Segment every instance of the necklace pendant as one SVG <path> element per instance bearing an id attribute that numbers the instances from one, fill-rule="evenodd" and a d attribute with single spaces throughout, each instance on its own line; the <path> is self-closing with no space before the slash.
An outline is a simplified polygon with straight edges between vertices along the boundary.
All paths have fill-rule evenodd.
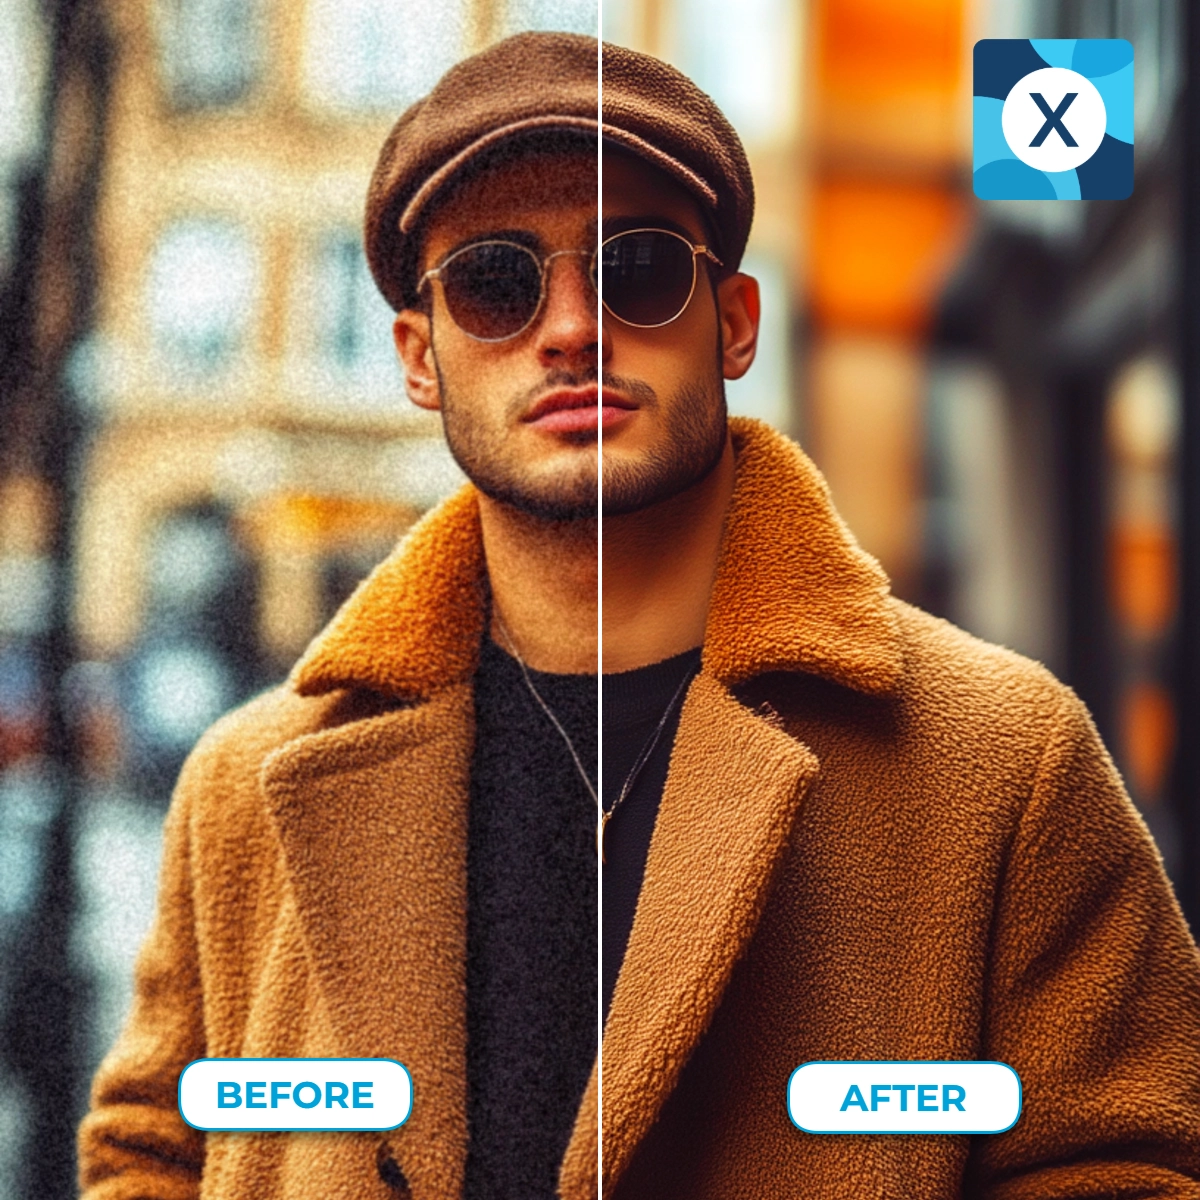
<path id="1" fill-rule="evenodd" d="M 599 856 L 603 865 L 606 862 L 604 841 L 607 824 L 612 814 L 611 810 L 602 810 L 597 826 L 597 847 Z"/>

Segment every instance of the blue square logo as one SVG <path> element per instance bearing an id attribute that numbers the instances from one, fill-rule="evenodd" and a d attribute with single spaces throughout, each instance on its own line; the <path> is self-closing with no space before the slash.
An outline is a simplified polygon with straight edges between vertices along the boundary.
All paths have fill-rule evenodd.
<path id="1" fill-rule="evenodd" d="M 1132 193 L 1134 172 L 1133 129 L 1133 46 L 1125 39 L 983 39 L 974 45 L 973 128 L 973 186 L 980 199 L 1124 199 Z"/>

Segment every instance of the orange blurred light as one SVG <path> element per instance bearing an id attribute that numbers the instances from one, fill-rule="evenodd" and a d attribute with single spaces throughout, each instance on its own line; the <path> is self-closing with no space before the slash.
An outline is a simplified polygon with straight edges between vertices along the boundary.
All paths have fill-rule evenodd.
<path id="1" fill-rule="evenodd" d="M 963 14 L 961 0 L 821 0 L 816 19 L 818 46 L 817 66 L 820 89 L 829 95 L 852 94 L 857 99 L 914 91 L 953 93 L 958 84 L 962 67 Z"/>
<path id="2" fill-rule="evenodd" d="M 963 199 L 938 186 L 919 183 L 831 177 L 815 184 L 811 212 L 810 285 L 813 311 L 818 323 L 839 328 L 910 334 L 920 334 L 928 323 L 930 308 L 965 226 L 967 210 Z"/>
<path id="3" fill-rule="evenodd" d="M 1176 599 L 1176 576 L 1175 547 L 1168 529 L 1118 525 L 1112 532 L 1110 544 L 1110 584 L 1113 606 L 1117 616 L 1128 632 L 1138 637 L 1150 637 L 1163 633 L 1169 625 L 1174 614 Z"/>
<path id="4" fill-rule="evenodd" d="M 1125 765 L 1135 794 L 1145 802 L 1153 802 L 1161 795 L 1174 746 L 1175 730 L 1175 716 L 1171 697 L 1165 688 L 1158 684 L 1143 682 L 1130 686 L 1123 695 L 1121 707 L 1121 740 Z"/>

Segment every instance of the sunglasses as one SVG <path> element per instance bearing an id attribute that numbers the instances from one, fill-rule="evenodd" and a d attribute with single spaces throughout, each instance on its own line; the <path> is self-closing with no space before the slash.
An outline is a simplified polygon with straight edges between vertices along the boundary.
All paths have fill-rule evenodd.
<path id="1" fill-rule="evenodd" d="M 697 258 L 703 256 L 719 267 L 722 263 L 705 245 L 695 244 L 676 232 L 658 229 L 636 229 L 610 236 L 597 251 L 561 250 L 541 258 L 527 246 L 504 240 L 486 240 L 458 249 L 419 280 L 418 295 L 428 282 L 437 279 L 449 314 L 459 328 L 477 341 L 500 342 L 516 337 L 534 322 L 545 300 L 546 282 L 551 261 L 564 256 L 588 256 L 591 285 L 599 288 L 605 309 L 622 323 L 641 328 L 662 327 L 677 319 L 689 305 L 698 279 Z"/>

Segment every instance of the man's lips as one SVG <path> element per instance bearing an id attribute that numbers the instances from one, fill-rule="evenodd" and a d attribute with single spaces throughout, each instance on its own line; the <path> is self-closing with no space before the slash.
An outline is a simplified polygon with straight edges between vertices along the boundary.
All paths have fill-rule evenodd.
<path id="1" fill-rule="evenodd" d="M 601 397 L 598 387 L 593 385 L 580 388 L 558 389 L 543 396 L 532 406 L 522 419 L 524 423 L 536 425 L 539 429 L 556 433 L 573 433 L 596 429 L 601 420 L 606 428 L 639 408 L 636 402 L 611 389 L 605 388 Z"/>
<path id="2" fill-rule="evenodd" d="M 559 389 L 542 396 L 522 418 L 524 422 L 550 433 L 578 433 L 596 430 L 599 421 L 598 390 L 595 385 L 578 388 Z"/>
<path id="3" fill-rule="evenodd" d="M 635 400 L 615 390 L 604 387 L 602 395 L 602 404 L 601 417 L 603 426 L 606 430 L 632 419 L 632 414 L 638 410 L 639 406 Z"/>
<path id="4" fill-rule="evenodd" d="M 537 423 L 557 413 L 597 408 L 598 390 L 595 385 L 578 388 L 563 388 L 548 393 L 540 398 L 522 418 L 525 423 Z"/>

